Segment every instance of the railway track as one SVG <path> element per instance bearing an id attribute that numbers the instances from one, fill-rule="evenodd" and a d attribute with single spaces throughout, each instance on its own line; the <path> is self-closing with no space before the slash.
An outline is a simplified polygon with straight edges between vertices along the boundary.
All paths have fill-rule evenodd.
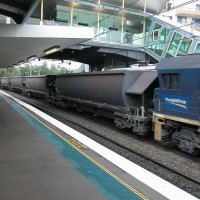
<path id="1" fill-rule="evenodd" d="M 30 102 L 30 99 L 26 99 L 28 98 L 23 96 L 22 95 L 9 92 L 12 95 L 29 104 L 33 106 L 51 116 L 64 123 L 69 125 L 70 124 L 80 130 L 80 128 L 84 130 L 86 131 L 84 132 L 89 132 L 93 139 L 97 139 L 101 141 L 104 140 L 103 145 L 108 146 L 106 147 L 110 148 L 110 146 L 114 145 L 118 148 L 115 149 L 117 149 L 121 148 L 124 151 L 128 152 L 129 156 L 123 155 L 122 156 L 126 157 L 129 159 L 128 157 L 133 157 L 129 154 L 133 154 L 142 159 L 144 159 L 148 162 L 152 163 L 157 166 L 153 168 L 162 168 L 172 174 L 174 174 L 179 177 L 184 180 L 187 182 L 189 181 L 193 186 L 193 184 L 199 186 L 200 186 L 200 180 L 198 176 L 191 176 L 191 174 L 184 173 L 182 170 L 173 167 L 173 164 L 172 166 L 161 160 L 156 160 L 151 157 L 150 158 L 148 154 L 141 152 L 137 151 L 129 146 L 123 144 L 123 143 L 104 135 L 99 134 L 98 132 L 91 128 L 89 128 L 83 125 L 78 124 L 72 120 L 69 119 L 65 117 L 58 113 L 62 110 L 56 107 L 48 108 L 49 106 L 46 102 L 42 102 L 45 104 L 40 105 L 37 102 L 39 100 L 35 99 L 31 100 L 35 102 Z M 102 120 L 101 120 L 87 116 L 88 115 L 83 115 L 83 119 L 88 118 L 89 122 L 92 118 L 93 122 L 94 120 L 98 122 L 98 124 L 102 123 Z M 198 162 L 200 158 L 194 159 L 196 158 L 191 158 L 190 161 Z M 101 126 L 107 126 L 108 124 L 106 121 L 104 125 Z M 196 197 L 200 198 L 200 195 Z M 110 128 L 112 128 L 111 125 Z"/>

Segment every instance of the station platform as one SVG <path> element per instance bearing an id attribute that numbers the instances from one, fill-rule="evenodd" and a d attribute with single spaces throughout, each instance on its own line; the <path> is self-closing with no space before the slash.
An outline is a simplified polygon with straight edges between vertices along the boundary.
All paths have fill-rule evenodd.
<path id="1" fill-rule="evenodd" d="M 136 170 L 131 163 L 127 166 L 133 170 L 136 176 L 122 167 L 118 166 L 112 159 L 117 159 L 117 162 L 125 165 L 129 162 L 124 160 L 100 145 L 94 143 L 89 139 L 72 129 L 30 106 L 1 91 L 0 92 L 0 187 L 0 200 L 7 200 L 12 199 L 19 200 L 27 199 L 56 200 L 64 199 L 73 200 L 81 199 L 86 200 L 118 199 L 129 200 L 151 199 L 155 200 L 178 199 L 183 195 L 181 199 L 197 199 L 185 192 L 179 189 L 175 192 L 171 190 L 172 195 L 168 190 L 176 187 L 166 185 L 162 186 L 158 183 L 162 187 L 164 187 L 165 191 L 157 190 L 140 180 L 137 176 L 141 171 L 141 169 Z M 148 175 L 152 185 L 157 185 L 157 178 L 156 182 L 152 182 L 151 175 Z M 102 155 L 105 153 L 108 157 Z"/>

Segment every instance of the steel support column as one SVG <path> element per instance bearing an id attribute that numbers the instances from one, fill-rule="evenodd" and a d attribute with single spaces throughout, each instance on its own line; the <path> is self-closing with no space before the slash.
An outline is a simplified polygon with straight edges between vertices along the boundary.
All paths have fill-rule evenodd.
<path id="1" fill-rule="evenodd" d="M 121 28 L 121 43 L 123 43 L 123 39 L 124 27 L 124 11 L 125 5 L 124 7 L 125 3 L 125 0 L 122 0 L 122 15 Z"/>
<path id="2" fill-rule="evenodd" d="M 146 33 L 145 35 L 146 29 L 146 19 L 144 16 L 143 25 L 143 44 L 147 43 L 145 42 L 146 38 Z M 147 1 L 148 0 L 145 0 L 144 5 L 144 13 L 146 13 Z"/>
<path id="3" fill-rule="evenodd" d="M 97 34 L 99 34 L 100 24 L 100 8 L 101 0 L 98 0 L 98 7 L 97 20 Z"/>
<path id="4" fill-rule="evenodd" d="M 73 22 L 74 8 L 74 1 L 72 1 L 71 4 L 71 9 L 70 14 L 71 12 L 70 21 L 70 26 L 73 26 Z"/>
<path id="5" fill-rule="evenodd" d="M 41 0 L 41 14 L 40 25 L 43 25 L 43 12 L 44 4 L 44 0 Z"/>

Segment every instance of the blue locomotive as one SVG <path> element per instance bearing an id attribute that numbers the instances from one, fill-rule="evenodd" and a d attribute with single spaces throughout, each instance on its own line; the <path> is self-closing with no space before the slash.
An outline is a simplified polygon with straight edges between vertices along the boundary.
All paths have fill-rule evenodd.
<path id="1" fill-rule="evenodd" d="M 190 154 L 198 154 L 200 150 L 200 63 L 199 65 L 200 54 L 164 59 L 157 65 L 156 69 L 139 68 L 132 70 L 121 70 L 98 72 L 75 74 L 38 76 L 30 77 L 10 77 L 9 80 L 3 78 L 1 87 L 13 90 L 17 88 L 20 92 L 19 83 L 21 83 L 21 91 L 30 96 L 35 96 L 44 98 L 50 103 L 65 108 L 72 107 L 80 111 L 88 111 L 96 115 L 102 115 L 113 119 L 117 127 L 122 128 L 129 128 L 135 133 L 143 136 L 147 135 L 153 131 L 154 139 L 161 142 L 169 142 L 175 144 L 182 150 Z"/>
<path id="2" fill-rule="evenodd" d="M 160 87 L 155 89 L 155 106 L 153 115 L 154 129 L 154 136 L 156 140 L 171 140 L 176 143 L 180 149 L 189 153 L 194 154 L 198 153 L 200 148 L 200 55 L 198 54 L 180 57 L 165 59 L 160 62 L 157 66 L 158 75 L 159 83 Z"/>

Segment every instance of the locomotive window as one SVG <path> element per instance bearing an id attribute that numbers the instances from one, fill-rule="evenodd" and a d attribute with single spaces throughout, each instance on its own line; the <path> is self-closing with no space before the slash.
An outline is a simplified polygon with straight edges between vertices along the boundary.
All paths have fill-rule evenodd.
<path id="1" fill-rule="evenodd" d="M 179 89 L 180 83 L 180 79 L 179 74 L 164 74 L 162 75 L 163 83 L 163 87 L 166 89 Z"/>

